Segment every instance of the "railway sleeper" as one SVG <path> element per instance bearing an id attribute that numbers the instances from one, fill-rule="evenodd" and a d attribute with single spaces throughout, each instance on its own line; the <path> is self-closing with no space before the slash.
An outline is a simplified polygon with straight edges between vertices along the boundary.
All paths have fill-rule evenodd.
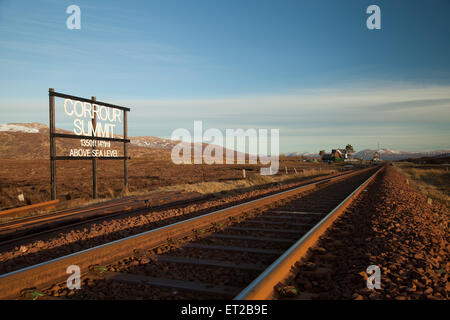
<path id="1" fill-rule="evenodd" d="M 224 251 L 233 251 L 244 252 L 255 253 L 273 255 L 280 255 L 285 251 L 281 250 L 271 249 L 267 249 L 244 247 L 229 246 L 211 245 L 202 244 L 194 243 L 189 243 L 184 246 L 185 247 L 189 248 L 202 249 L 217 250 Z"/>
<path id="2" fill-rule="evenodd" d="M 201 259 L 175 256 L 167 255 L 156 256 L 155 260 L 162 262 L 174 263 L 187 264 L 216 267 L 237 269 L 250 270 L 263 271 L 266 267 L 261 265 L 256 264 L 244 263 L 234 263 L 227 261 L 214 260 L 208 259 Z"/>
<path id="3" fill-rule="evenodd" d="M 185 281 L 173 279 L 152 277 L 141 275 L 123 273 L 109 272 L 103 276 L 105 280 L 119 281 L 122 282 L 143 284 L 174 289 L 192 291 L 223 296 L 230 298 L 237 294 L 241 288 L 237 287 L 215 285 L 206 283 L 189 281 Z"/>
<path id="4" fill-rule="evenodd" d="M 283 225 L 301 227 L 312 227 L 316 224 L 314 223 L 304 223 L 284 222 L 277 221 L 263 220 L 249 220 L 251 219 L 241 222 L 243 223 L 255 224 L 272 225 Z"/>
<path id="5" fill-rule="evenodd" d="M 213 234 L 208 237 L 209 238 L 227 239 L 238 240 L 243 240 L 262 241 L 266 241 L 284 243 L 293 243 L 293 239 L 283 238 L 274 238 L 266 237 L 246 236 L 233 235 L 223 234 Z"/>
<path id="6" fill-rule="evenodd" d="M 265 228 L 247 227 L 228 227 L 227 230 L 244 231 L 258 231 L 276 233 L 283 233 L 298 234 L 302 232 L 301 230 L 293 229 L 277 229 Z"/>
<path id="7" fill-rule="evenodd" d="M 324 215 L 328 214 L 325 212 L 321 212 L 305 211 L 296 211 L 278 210 L 274 210 L 268 213 L 276 213 L 287 214 L 304 216 L 313 215 L 313 216 L 320 215 Z M 274 216 L 272 217 L 276 217 L 278 216 Z"/>

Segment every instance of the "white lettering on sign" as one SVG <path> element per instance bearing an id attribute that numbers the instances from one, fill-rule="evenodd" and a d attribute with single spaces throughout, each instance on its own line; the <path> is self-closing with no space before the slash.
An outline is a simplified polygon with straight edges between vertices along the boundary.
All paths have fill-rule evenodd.
<path id="1" fill-rule="evenodd" d="M 73 132 L 77 135 L 94 136 L 99 137 L 114 138 L 114 131 L 115 123 L 122 123 L 121 110 L 80 101 L 74 101 L 70 99 L 65 99 L 64 104 L 64 111 L 67 116 L 75 118 L 73 122 L 74 127 Z M 97 121 L 95 129 L 91 120 L 85 120 L 81 118 L 94 119 L 95 116 Z M 108 123 L 101 123 L 100 121 L 110 122 Z"/>
<path id="2" fill-rule="evenodd" d="M 97 122 L 96 124 L 96 128 L 94 128 L 92 122 L 90 121 L 87 122 L 87 127 L 85 131 L 85 121 L 84 121 L 80 119 L 75 119 L 74 122 L 74 132 L 76 135 L 80 135 L 91 136 L 113 138 L 114 136 L 114 124 L 106 124 L 102 125 L 101 123 Z"/>
<path id="3" fill-rule="evenodd" d="M 68 116 L 74 118 L 73 123 L 73 132 L 79 136 L 88 136 L 106 138 L 114 138 L 114 131 L 116 123 L 122 123 L 122 117 L 121 110 L 104 106 L 76 100 L 64 99 L 64 113 Z M 111 149 L 101 150 L 92 148 L 111 148 L 111 142 L 91 139 L 80 139 L 80 148 L 76 148 L 70 149 L 69 157 L 119 157 L 119 151 Z M 93 121 L 94 117 L 96 120 L 96 125 L 94 126 Z"/>
<path id="4" fill-rule="evenodd" d="M 110 148 L 112 143 L 109 141 L 104 141 L 88 139 L 81 139 L 80 142 L 81 148 L 74 148 L 70 149 L 69 157 L 74 157 L 118 157 L 119 155 L 119 151 L 115 149 L 108 149 L 104 150 L 100 149 L 86 149 L 82 147 L 88 147 L 93 148 L 91 147 Z"/>
<path id="5" fill-rule="evenodd" d="M 80 142 L 82 147 L 100 147 L 109 148 L 111 147 L 111 143 L 110 141 L 92 140 L 85 139 L 81 139 Z"/>

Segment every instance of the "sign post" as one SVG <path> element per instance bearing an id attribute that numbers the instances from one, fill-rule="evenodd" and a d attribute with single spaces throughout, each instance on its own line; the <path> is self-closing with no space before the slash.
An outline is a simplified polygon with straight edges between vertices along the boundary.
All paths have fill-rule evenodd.
<path id="1" fill-rule="evenodd" d="M 50 140 L 50 164 L 51 198 L 52 200 L 56 199 L 57 194 L 56 189 L 56 160 L 92 160 L 92 184 L 93 188 L 92 195 L 94 199 L 98 197 L 97 186 L 97 160 L 124 160 L 124 189 L 128 191 L 128 179 L 127 160 L 130 159 L 127 152 L 127 145 L 130 141 L 127 137 L 127 112 L 131 110 L 125 107 L 114 105 L 108 103 L 97 101 L 95 97 L 87 99 L 56 92 L 50 87 L 49 92 Z M 67 115 L 75 117 L 74 124 L 74 134 L 60 133 L 56 133 L 55 128 L 55 97 L 64 98 L 64 111 Z M 55 138 L 75 139 L 79 139 L 81 146 L 90 146 L 90 149 L 72 149 L 69 156 L 56 156 Z M 102 124 L 97 120 L 113 122 L 123 122 L 123 138 L 115 138 L 113 132 L 115 124 Z M 123 143 L 123 156 L 120 157 L 117 150 L 99 150 L 99 147 L 110 147 L 112 142 L 119 142 Z M 87 130 L 84 126 L 84 122 L 79 118 L 88 117 L 92 119 L 86 124 Z M 121 120 L 121 111 L 123 116 Z"/>
<path id="2" fill-rule="evenodd" d="M 49 128 L 50 134 L 50 161 L 51 183 L 51 199 L 54 200 L 56 199 L 56 185 L 55 181 L 56 175 L 56 167 L 55 158 L 56 154 L 54 138 L 55 128 L 55 102 L 54 89 L 50 87 L 49 92 L 49 104 L 50 124 Z"/>
<path id="3" fill-rule="evenodd" d="M 126 193 L 128 190 L 128 174 L 127 161 L 128 157 L 127 152 L 127 145 L 125 142 L 123 146 L 124 160 L 124 186 Z M 124 115 L 123 119 L 124 117 L 123 127 L 124 139 L 127 139 L 127 110 L 124 110 L 123 115 Z"/>
<path id="4" fill-rule="evenodd" d="M 93 192 L 93 199 L 96 199 L 97 197 L 97 160 L 94 158 L 92 161 L 92 166 Z M 93 128 L 96 128 L 97 124 L 96 117 L 97 119 L 96 107 L 95 103 L 92 107 L 94 111 L 94 117 L 92 120 Z M 91 150 L 95 150 L 97 146 L 93 145 Z M 92 96 L 92 101 L 96 101 L 96 97 Z"/>

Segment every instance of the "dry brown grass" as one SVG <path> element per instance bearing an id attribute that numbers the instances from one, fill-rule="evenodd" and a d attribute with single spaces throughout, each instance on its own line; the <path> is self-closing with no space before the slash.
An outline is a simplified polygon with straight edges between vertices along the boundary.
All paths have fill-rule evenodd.
<path id="1" fill-rule="evenodd" d="M 180 191 L 182 190 L 190 192 L 196 192 L 204 194 L 209 194 L 222 192 L 228 192 L 233 193 L 241 189 L 246 189 L 272 183 L 282 182 L 288 180 L 301 180 L 305 178 L 313 177 L 331 174 L 337 172 L 337 170 L 331 169 L 324 169 L 320 170 L 315 169 L 305 170 L 296 174 L 280 176 L 272 176 L 252 175 L 246 179 L 223 181 L 219 182 L 217 181 L 203 182 L 191 184 L 181 184 L 158 188 L 159 191 Z"/>
<path id="2" fill-rule="evenodd" d="M 158 157 L 152 158 L 138 158 L 128 161 L 128 171 L 129 191 L 123 189 L 123 170 L 122 163 L 108 160 L 98 160 L 98 198 L 122 197 L 138 191 L 146 192 L 169 186 L 183 184 L 194 184 L 206 182 L 223 182 L 231 180 L 242 180 L 242 169 L 246 170 L 247 179 L 260 174 L 260 165 L 249 164 L 211 165 L 174 165 L 168 155 L 162 152 L 160 156 L 168 157 L 160 161 Z M 33 204 L 50 200 L 50 168 L 48 160 L 24 160 L 0 159 L 1 164 L 0 169 L 0 210 L 28 204 Z M 58 161 L 56 182 L 57 186 L 57 195 L 59 200 L 92 199 L 92 166 L 90 161 Z M 342 165 L 337 164 L 329 165 L 321 163 L 308 163 L 294 157 L 280 160 L 280 169 L 276 176 L 293 176 L 295 167 L 300 177 L 303 171 L 318 170 L 325 172 L 330 169 L 342 170 Z M 23 192 L 26 201 L 20 202 L 17 196 Z M 284 172 L 285 165 L 288 169 L 289 175 Z"/>
<path id="3" fill-rule="evenodd" d="M 307 169 L 296 174 L 292 174 L 280 176 L 264 176 L 257 174 L 252 175 L 246 179 L 232 180 L 220 181 L 222 182 L 214 181 L 185 184 L 179 184 L 156 188 L 156 189 L 143 190 L 131 192 L 127 190 L 123 191 L 119 194 L 115 194 L 111 188 L 106 188 L 110 196 L 98 199 L 86 199 L 75 201 L 63 202 L 63 205 L 58 206 L 58 210 L 78 208 L 97 203 L 105 202 L 114 199 L 118 197 L 146 195 L 163 191 L 176 191 L 197 192 L 203 194 L 208 194 L 221 193 L 225 195 L 234 195 L 272 183 L 295 182 L 311 178 L 337 173 L 337 169 Z M 52 209 L 50 210 L 40 210 L 12 217 L 0 217 L 0 223 L 8 222 L 16 219 L 47 214 L 56 210 Z"/>
<path id="4" fill-rule="evenodd" d="M 416 164 L 405 162 L 407 163 L 396 163 L 395 166 L 397 170 L 414 183 L 419 190 L 426 195 L 444 204 L 448 207 L 450 206 L 450 171 L 448 171 L 444 168 L 426 168 L 422 167 L 418 168 Z"/>

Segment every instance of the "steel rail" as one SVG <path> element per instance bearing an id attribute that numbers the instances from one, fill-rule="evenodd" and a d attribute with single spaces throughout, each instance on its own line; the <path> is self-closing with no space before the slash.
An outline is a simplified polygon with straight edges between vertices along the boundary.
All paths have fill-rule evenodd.
<path id="1" fill-rule="evenodd" d="M 12 234 L 19 232 L 18 228 L 20 228 L 28 225 L 31 232 L 29 233 L 38 234 L 38 232 L 34 232 L 33 230 L 40 225 L 45 224 L 47 227 L 49 223 L 58 222 L 56 221 L 64 222 L 60 219 L 67 219 L 84 220 L 83 215 L 95 212 L 102 209 L 112 209 L 117 208 L 117 211 L 126 211 L 128 214 L 131 209 L 142 209 L 146 206 L 132 206 L 127 209 L 121 209 L 118 207 L 129 204 L 137 204 L 146 200 L 141 197 L 129 197 L 118 200 L 111 200 L 104 203 L 96 204 L 85 207 L 60 210 L 52 213 L 17 219 L 4 223 L 0 223 L 0 246 L 5 244 L 14 242 L 17 238 L 17 234 Z M 324 177 L 319 177 L 311 181 L 321 183 L 329 178 L 341 177 L 353 172 L 346 172 L 335 175 L 328 175 Z M 104 214 L 100 214 L 94 215 L 100 217 L 105 215 L 112 217 L 114 212 L 105 211 Z M 5 238 L 13 235 L 15 239 L 5 241 Z M 13 210 L 18 211 L 25 207 L 14 208 Z M 73 225 L 69 222 L 63 227 L 68 227 Z M 13 232 L 8 236 L 5 232 L 9 230 Z M 304 185 L 304 183 L 300 181 L 299 185 Z M 151 208 L 158 208 L 161 206 L 154 206 Z M 0 216 L 2 216 L 3 211 L 0 211 Z M 174 204 L 179 205 L 178 200 Z M 95 219 L 89 218 L 85 220 L 93 220 Z M 295 188 L 291 186 L 288 190 Z M 19 230 L 23 233 L 23 230 L 28 231 L 24 229 Z M 36 204 L 37 207 L 43 204 Z M 11 215 L 8 211 L 7 216 Z M 80 219 L 76 218 L 80 215 Z M 24 208 L 32 207 L 35 205 Z"/>
<path id="2" fill-rule="evenodd" d="M 234 300 L 265 300 L 273 298 L 274 294 L 274 288 L 277 284 L 285 279 L 290 274 L 292 266 L 298 261 L 305 257 L 309 249 L 315 245 L 319 239 L 332 224 L 345 210 L 360 193 L 376 176 L 385 167 L 381 167 L 355 190 L 335 208 L 328 214 L 317 224 L 288 249 L 253 281 L 234 298 Z"/>
<path id="3" fill-rule="evenodd" d="M 375 169 L 371 167 L 346 174 L 317 181 L 291 189 L 236 205 L 196 217 L 185 220 L 107 243 L 44 262 L 17 270 L 0 276 L 0 299 L 10 299 L 17 298 L 22 289 L 29 288 L 43 287 L 65 281 L 69 275 L 66 272 L 68 266 L 77 265 L 80 269 L 82 274 L 89 272 L 89 267 L 96 265 L 107 265 L 128 257 L 137 249 L 153 249 L 166 244 L 168 239 L 180 239 L 192 235 L 193 231 L 209 227 L 215 223 L 224 222 L 231 218 L 241 215 L 245 212 L 262 207 L 312 189 L 330 182 L 338 181 Z"/>
<path id="4" fill-rule="evenodd" d="M 24 213 L 32 210 L 41 209 L 46 209 L 53 208 L 61 201 L 58 199 L 56 200 L 52 200 L 24 206 L 17 207 L 0 211 L 0 217 L 7 217 L 15 215 Z"/>
<path id="5" fill-rule="evenodd" d="M 137 197 L 126 198 L 119 201 L 113 200 L 100 205 L 96 204 L 83 208 L 76 208 L 68 209 L 44 215 L 35 217 L 35 216 L 0 224 L 0 249 L 11 244 L 62 230 L 79 226 L 88 223 L 119 217 L 124 214 L 132 214 L 144 209 L 155 210 L 167 209 L 190 204 L 197 201 L 208 200 L 207 195 L 195 198 L 181 199 L 165 203 L 152 205 L 148 207 L 144 204 L 145 198 Z M 3 229 L 6 225 L 7 229 Z"/>

